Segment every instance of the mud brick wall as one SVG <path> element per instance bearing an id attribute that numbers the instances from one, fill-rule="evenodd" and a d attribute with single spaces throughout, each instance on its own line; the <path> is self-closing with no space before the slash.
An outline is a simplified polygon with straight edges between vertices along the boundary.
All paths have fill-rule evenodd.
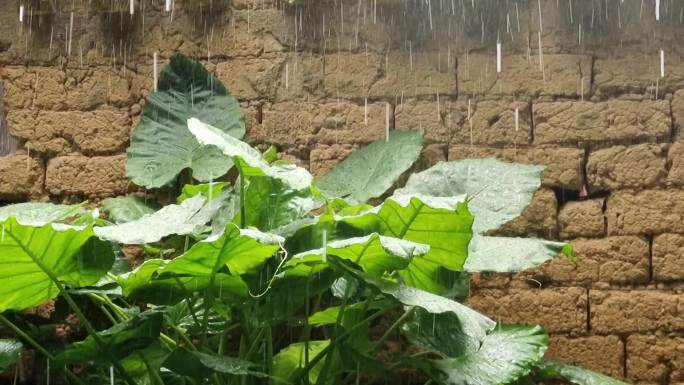
<path id="1" fill-rule="evenodd" d="M 16 0 L 0 0 L 0 77 L 4 87 L 5 133 L 18 141 L 18 149 L 0 158 L 0 201 L 98 199 L 137 190 L 125 177 L 125 150 L 152 84 L 152 56 L 158 51 L 162 64 L 177 50 L 201 60 L 237 95 L 247 116 L 249 142 L 262 146 L 277 144 L 283 158 L 293 160 L 320 176 L 358 147 L 384 136 L 386 109 L 389 105 L 391 130 L 423 129 L 427 144 L 417 170 L 443 160 L 483 157 L 547 165 L 542 188 L 522 217 L 506 225 L 501 233 L 572 241 L 580 260 L 576 265 L 560 257 L 538 269 L 517 274 L 475 276 L 470 304 L 502 322 L 541 323 L 552 334 L 549 356 L 643 384 L 684 384 L 684 136 L 684 80 L 682 2 L 662 1 L 661 20 L 656 22 L 652 0 L 540 1 L 486 0 L 469 1 L 423 0 L 395 1 L 307 0 L 296 6 L 278 0 L 176 0 L 173 15 L 163 12 L 163 1 L 139 1 L 133 17 L 124 1 L 120 12 L 93 1 L 67 1 L 46 12 L 36 0 L 28 0 L 25 22 L 20 24 Z M 502 73 L 496 74 L 496 38 L 503 43 Z M 660 48 L 665 52 L 665 77 L 660 77 Z M 516 130 L 514 112 L 517 107 L 520 119 Z"/>

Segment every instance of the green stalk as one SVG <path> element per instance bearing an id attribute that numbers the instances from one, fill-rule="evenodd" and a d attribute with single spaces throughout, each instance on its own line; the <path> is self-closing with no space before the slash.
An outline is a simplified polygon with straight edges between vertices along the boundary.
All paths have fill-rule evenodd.
<path id="1" fill-rule="evenodd" d="M 11 330 L 18 336 L 25 341 L 49 360 L 55 360 L 55 356 L 48 351 L 37 342 L 8 319 L 4 315 L 0 314 L 0 321 Z M 86 385 L 81 379 L 69 370 L 70 369 L 65 368 L 65 372 L 68 377 L 73 381 L 79 385 Z"/>
<path id="2" fill-rule="evenodd" d="M 415 306 L 411 306 L 406 312 L 393 323 L 390 327 L 381 337 L 376 343 L 371 351 L 373 353 L 378 351 L 393 332 L 405 322 L 406 322 L 411 315 L 412 315 L 416 308 Z"/>
<path id="3" fill-rule="evenodd" d="M 273 352 L 273 340 L 272 327 L 269 325 L 267 328 L 266 337 L 265 335 L 266 343 L 266 361 L 267 373 L 272 373 L 272 366 L 274 353 Z"/>
<path id="4" fill-rule="evenodd" d="M 86 329 L 89 335 L 93 336 L 93 338 L 98 346 L 103 351 L 118 373 L 125 381 L 131 385 L 137 385 L 135 381 L 126 371 L 117 359 L 111 355 L 111 353 L 95 329 L 83 313 L 80 308 L 57 280 L 53 281 L 58 284 L 58 288 L 72 310 L 77 316 Z"/>
<path id="5" fill-rule="evenodd" d="M 249 358 L 254 352 L 257 348 L 261 341 L 261 340 L 266 328 L 260 328 L 256 335 L 254 339 L 254 341 L 247 352 L 244 358 L 248 360 Z"/>
<path id="6" fill-rule="evenodd" d="M 308 377 L 308 373 L 312 370 L 315 365 L 334 348 L 337 343 L 344 340 L 350 336 L 360 328 L 378 318 L 389 310 L 389 308 L 387 309 L 379 310 L 355 325 L 338 337 L 335 342 L 332 342 L 327 346 L 305 366 L 292 383 L 293 384 L 299 384 L 302 379 L 306 376 Z"/>
<path id="7" fill-rule="evenodd" d="M 38 257 L 25 247 L 21 241 L 15 237 L 15 236 L 10 230 L 8 234 L 22 249 L 31 259 L 49 278 L 53 282 L 57 288 L 59 293 L 63 296 L 71 308 L 85 327 L 89 335 L 92 335 L 96 343 L 105 354 L 122 378 L 131 385 L 136 385 L 136 383 L 125 370 L 116 358 L 112 356 L 102 340 L 81 310 L 68 293 L 60 280 L 48 266 Z"/>
<path id="8" fill-rule="evenodd" d="M 245 228 L 246 218 L 245 194 L 245 179 L 242 173 L 240 173 L 240 228 Z"/>
<path id="9" fill-rule="evenodd" d="M 345 291 L 340 309 L 337 316 L 335 325 L 330 339 L 332 345 L 334 344 L 340 329 L 345 309 L 347 305 L 349 298 L 351 294 L 351 283 L 348 281 Z M 329 371 L 329 367 L 332 361 L 334 350 L 333 353 L 327 356 L 323 367 L 320 375 L 317 381 L 317 385 L 325 383 L 325 380 Z M 358 263 L 365 253 L 369 245 L 365 245 L 354 262 Z M 323 248 L 327 247 L 324 243 Z M 332 262 L 335 263 L 334 259 Z"/>
<path id="10" fill-rule="evenodd" d="M 306 293 L 305 297 L 306 303 L 305 307 L 306 312 L 305 316 L 304 347 L 305 367 L 308 366 L 310 360 L 309 353 L 309 348 L 310 332 L 311 328 L 308 320 L 310 315 L 310 277 L 308 277 L 306 283 Z M 304 380 L 305 385 L 309 385 L 309 376 L 307 375 Z"/>

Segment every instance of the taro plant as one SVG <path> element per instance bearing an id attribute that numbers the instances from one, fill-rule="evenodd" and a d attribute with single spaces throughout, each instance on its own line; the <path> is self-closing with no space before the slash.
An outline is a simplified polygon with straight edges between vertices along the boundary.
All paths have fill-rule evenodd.
<path id="1" fill-rule="evenodd" d="M 0 370 L 12 368 L 24 345 L 46 358 L 52 381 L 75 384 L 229 384 L 318 385 L 403 382 L 406 371 L 432 383 L 450 385 L 530 384 L 539 379 L 563 379 L 579 384 L 623 384 L 599 374 L 544 360 L 548 336 L 541 326 L 503 325 L 461 303 L 468 293 L 468 272 L 507 272 L 533 267 L 563 252 L 572 255 L 568 244 L 532 239 L 492 237 L 486 234 L 522 213 L 540 184 L 541 167 L 503 163 L 492 159 L 444 162 L 410 177 L 404 187 L 391 191 L 397 180 L 419 157 L 423 139 L 419 132 L 397 132 L 358 151 L 317 181 L 304 169 L 277 159 L 272 148 L 263 153 L 240 140 L 243 124 L 235 99 L 198 63 L 177 55 L 161 76 L 159 91 L 151 95 L 129 151 L 129 174 L 140 185 L 159 186 L 172 182 L 181 171 L 190 168 L 194 177 L 210 183 L 184 185 L 176 203 L 157 208 L 134 196 L 112 198 L 102 203 L 108 219 L 83 205 L 28 203 L 1 207 L 0 321 L 11 338 L 0 339 Z M 49 301 L 77 318 L 85 332 L 61 345 L 43 334 L 37 320 L 21 312 Z M 124 267 L 121 245 L 140 245 L 147 258 L 134 269 Z M 217 116 L 208 111 L 213 108 L 230 114 Z M 224 175 L 234 165 L 235 176 Z M 191 99 L 199 91 L 203 99 Z"/>

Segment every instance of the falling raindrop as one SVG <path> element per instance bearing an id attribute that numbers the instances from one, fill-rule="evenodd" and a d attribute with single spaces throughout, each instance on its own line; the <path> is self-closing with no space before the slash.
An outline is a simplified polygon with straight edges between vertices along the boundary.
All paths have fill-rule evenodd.
<path id="1" fill-rule="evenodd" d="M 154 91 L 157 91 L 158 75 L 158 53 L 154 51 L 153 56 L 153 83 Z"/>
<path id="2" fill-rule="evenodd" d="M 368 123 L 368 99 L 366 96 L 364 99 L 364 125 L 367 125 Z"/>
<path id="3" fill-rule="evenodd" d="M 171 8 L 172 0 L 165 0 L 165 12 L 170 12 Z"/>
<path id="4" fill-rule="evenodd" d="M 325 230 L 323 230 L 322 237 L 322 259 L 323 263 L 327 263 L 327 231 Z"/>
<path id="5" fill-rule="evenodd" d="M 389 141 L 390 121 L 390 104 L 388 101 L 386 104 L 386 118 L 385 137 L 386 141 Z"/>
<path id="6" fill-rule="evenodd" d="M 664 50 L 662 49 L 660 49 L 660 78 L 665 77 L 665 61 Z"/>
<path id="7" fill-rule="evenodd" d="M 658 22 L 660 19 L 660 0 L 655 0 L 655 17 Z"/>
<path id="8" fill-rule="evenodd" d="M 24 5 L 20 5 L 19 10 L 19 22 L 22 23 L 23 23 L 24 15 Z"/>
<path id="9" fill-rule="evenodd" d="M 0 237 L 0 243 L 4 243 L 5 233 L 5 225 L 3 222 Z"/>
<path id="10" fill-rule="evenodd" d="M 517 106 L 515 109 L 514 116 L 515 126 L 515 130 L 516 132 L 519 131 L 519 109 Z"/>
<path id="11" fill-rule="evenodd" d="M 113 366 L 110 366 L 109 370 L 110 378 L 110 385 L 114 385 L 114 370 Z"/>
<path id="12" fill-rule="evenodd" d="M 129 11 L 130 15 L 134 15 L 135 1 L 136 0 L 129 0 Z"/>
<path id="13" fill-rule="evenodd" d="M 496 67 L 497 73 L 501 73 L 502 69 L 502 46 L 500 41 L 497 41 L 496 46 Z"/>
<path id="14" fill-rule="evenodd" d="M 67 55 L 70 55 L 71 53 L 72 41 L 73 30 L 74 20 L 74 13 L 72 12 L 71 11 L 70 16 L 69 31 L 68 46 L 67 51 Z"/>

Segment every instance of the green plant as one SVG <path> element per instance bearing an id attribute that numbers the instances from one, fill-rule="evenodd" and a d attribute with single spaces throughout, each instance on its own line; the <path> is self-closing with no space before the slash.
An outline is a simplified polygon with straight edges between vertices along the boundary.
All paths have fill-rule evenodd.
<path id="1" fill-rule="evenodd" d="M 236 167 L 237 177 L 184 187 L 177 203 L 155 210 L 133 197 L 114 198 L 103 203 L 112 223 L 84 207 L 33 203 L 0 207 L 1 258 L 0 322 L 23 343 L 50 359 L 53 375 L 75 384 L 102 384 L 111 373 L 111 381 L 132 384 L 321 384 L 369 383 L 390 377 L 400 381 L 396 373 L 406 367 L 418 369 L 439 385 L 529 383 L 535 378 L 564 378 L 579 384 L 618 384 L 622 383 L 578 368 L 543 361 L 548 336 L 540 326 L 501 325 L 460 303 L 467 295 L 469 271 L 509 271 L 535 266 L 562 251 L 573 254 L 566 244 L 538 240 L 490 237 L 484 234 L 521 214 L 539 185 L 541 167 L 501 163 L 492 159 L 442 163 L 410 178 L 405 187 L 386 193 L 419 156 L 422 139 L 418 133 L 396 133 L 357 152 L 318 182 L 304 169 L 276 159 L 273 149 L 263 153 L 234 137 L 226 127 L 241 126 L 241 114 L 233 113 L 237 121 L 219 120 L 223 127 L 216 128 L 190 115 L 184 128 L 175 116 L 172 128 L 145 120 L 138 129 L 157 124 L 160 131 L 187 130 L 182 137 L 196 152 L 219 153 Z M 56 298 L 78 317 L 88 336 L 67 346 L 45 343 L 30 321 L 18 312 Z M 143 244 L 149 258 L 133 270 L 121 271 L 119 244 Z M 0 340 L 0 370 L 17 360 L 21 343 L 13 340 Z M 171 180 L 180 170 L 171 168 L 162 179 L 157 172 L 137 175 L 142 185 Z M 129 164 L 139 171 L 139 162 L 156 156 L 153 152 L 129 151 Z M 387 341 L 397 339 L 413 346 L 412 354 L 388 351 Z M 199 65 L 177 55 L 169 71 Z M 199 164 L 215 166 L 212 162 L 184 164 L 198 174 L 208 173 Z M 138 131 L 131 148 L 151 141 Z M 203 77 L 178 81 L 184 84 L 207 79 Z M 365 203 L 372 198 L 380 204 L 373 206 Z M 158 92 L 178 93 L 177 88 Z"/>

